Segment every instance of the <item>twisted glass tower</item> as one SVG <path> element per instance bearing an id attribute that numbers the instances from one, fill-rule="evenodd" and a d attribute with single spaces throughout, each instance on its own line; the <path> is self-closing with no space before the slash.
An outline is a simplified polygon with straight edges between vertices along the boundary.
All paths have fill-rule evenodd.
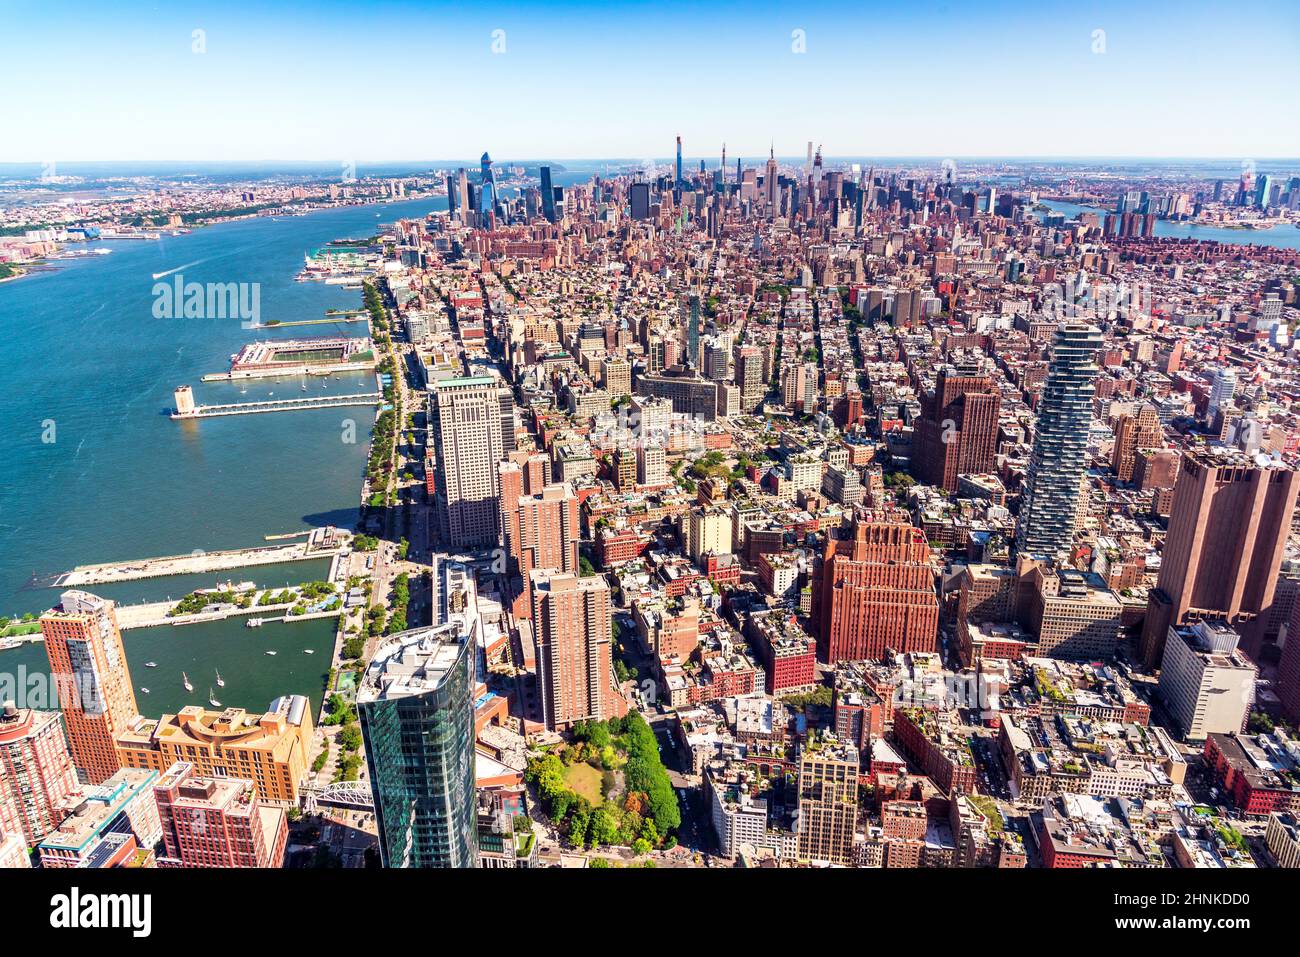
<path id="1" fill-rule="evenodd" d="M 1016 552 L 1038 558 L 1053 559 L 1071 550 L 1083 479 L 1087 468 L 1087 444 L 1097 368 L 1094 359 L 1102 344 L 1101 331 L 1085 323 L 1066 321 L 1055 331 L 1047 381 L 1039 409 L 1034 440 L 1017 526 Z"/>

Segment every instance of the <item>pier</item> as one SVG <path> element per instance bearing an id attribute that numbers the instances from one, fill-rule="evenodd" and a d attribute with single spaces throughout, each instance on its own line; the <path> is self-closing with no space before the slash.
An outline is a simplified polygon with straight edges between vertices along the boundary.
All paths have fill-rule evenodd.
<path id="1" fill-rule="evenodd" d="M 32 586 L 69 588 L 176 575 L 203 574 L 240 568 L 330 558 L 351 542 L 351 534 L 332 528 L 313 530 L 307 542 L 208 552 L 199 551 L 192 554 L 80 566 L 44 580 L 33 579 Z"/>
<path id="2" fill-rule="evenodd" d="M 271 400 L 202 406 L 192 405 L 183 409 L 184 404 L 178 398 L 178 408 L 169 415 L 174 420 L 189 419 L 337 407 L 373 405 L 383 400 L 380 392 L 371 392 L 329 396 L 310 396 L 281 400 Z"/>

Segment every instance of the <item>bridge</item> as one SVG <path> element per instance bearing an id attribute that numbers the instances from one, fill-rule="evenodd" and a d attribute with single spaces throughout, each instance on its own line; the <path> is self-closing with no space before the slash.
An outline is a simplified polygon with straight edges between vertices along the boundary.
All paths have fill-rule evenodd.
<path id="1" fill-rule="evenodd" d="M 305 788 L 303 794 L 304 811 L 309 814 L 314 813 L 318 804 L 360 810 L 371 810 L 373 806 L 373 797 L 368 783 L 354 781 L 348 782 L 334 782 L 320 787 Z"/>
<path id="2" fill-rule="evenodd" d="M 382 394 L 378 392 L 327 396 L 312 396 L 281 400 L 271 400 L 214 405 L 196 406 L 187 412 L 174 411 L 170 417 L 174 420 L 184 420 L 200 418 L 350 406 L 374 405 L 382 400 Z"/>

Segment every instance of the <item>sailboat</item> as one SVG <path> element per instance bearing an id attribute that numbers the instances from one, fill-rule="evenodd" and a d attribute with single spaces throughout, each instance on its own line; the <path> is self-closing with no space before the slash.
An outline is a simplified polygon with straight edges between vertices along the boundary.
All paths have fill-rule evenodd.
<path id="1" fill-rule="evenodd" d="M 224 679 L 220 676 L 219 669 L 216 672 L 216 683 L 218 687 L 224 687 L 225 685 Z"/>
<path id="2" fill-rule="evenodd" d="M 182 680 L 183 686 L 187 692 L 192 692 L 193 688 L 192 684 L 188 678 L 187 674 L 183 670 L 182 675 Z"/>
<path id="3" fill-rule="evenodd" d="M 220 701 L 216 699 L 210 686 L 209 693 L 209 703 L 212 707 L 216 708 L 220 708 L 222 706 Z"/>

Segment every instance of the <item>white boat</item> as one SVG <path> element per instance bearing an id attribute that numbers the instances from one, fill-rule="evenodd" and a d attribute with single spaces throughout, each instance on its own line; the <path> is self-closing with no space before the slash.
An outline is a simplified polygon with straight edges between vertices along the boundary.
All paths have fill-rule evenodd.
<path id="1" fill-rule="evenodd" d="M 212 689 L 210 688 L 209 704 L 214 708 L 218 708 L 222 707 L 221 702 L 217 700 L 212 692 Z"/>
<path id="2" fill-rule="evenodd" d="M 256 617 L 249 619 L 246 623 L 246 627 L 253 628 L 260 627 L 264 623 L 264 619 Z"/>
<path id="3" fill-rule="evenodd" d="M 142 693 L 147 694 L 151 693 L 149 688 L 145 687 L 141 688 Z"/>
<path id="4" fill-rule="evenodd" d="M 153 661 L 147 661 L 144 666 L 147 668 L 154 668 L 158 667 L 157 663 Z"/>
<path id="5" fill-rule="evenodd" d="M 218 687 L 224 687 L 225 685 L 224 679 L 220 676 L 219 669 L 216 673 L 216 683 Z"/>
<path id="6" fill-rule="evenodd" d="M 273 650 L 269 650 L 264 653 L 269 656 L 276 656 L 277 652 Z"/>
<path id="7" fill-rule="evenodd" d="M 193 687 L 186 673 L 184 672 L 182 673 L 183 683 L 184 688 L 188 692 L 193 692 Z"/>
<path id="8" fill-rule="evenodd" d="M 314 649 L 304 649 L 304 653 L 309 655 L 314 654 Z"/>

